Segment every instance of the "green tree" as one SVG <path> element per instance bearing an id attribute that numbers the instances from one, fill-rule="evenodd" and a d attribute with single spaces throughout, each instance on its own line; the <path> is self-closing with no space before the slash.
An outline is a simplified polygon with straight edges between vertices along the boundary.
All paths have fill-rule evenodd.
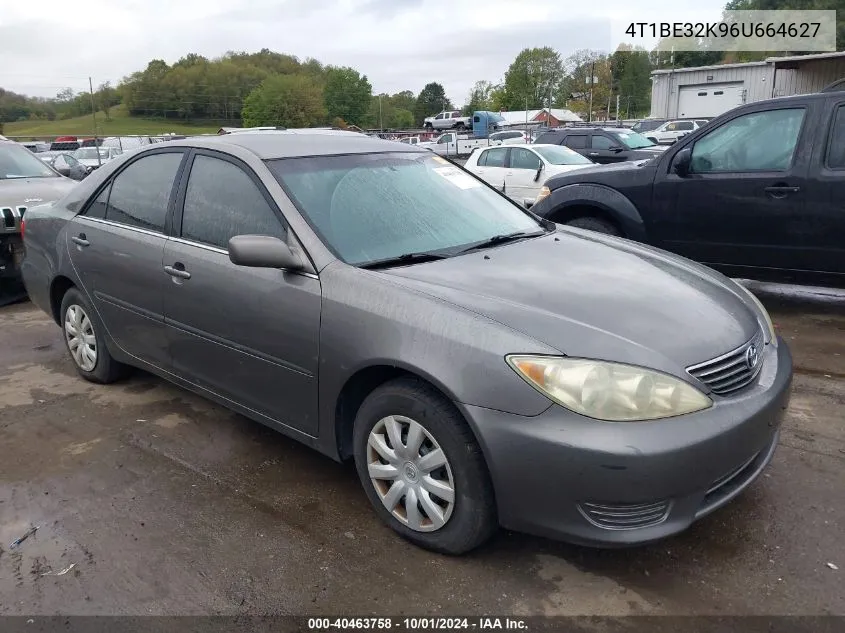
<path id="1" fill-rule="evenodd" d="M 242 111 L 243 125 L 248 127 L 272 125 L 288 127 L 309 127 L 323 122 L 327 119 L 321 89 L 307 75 L 276 75 L 268 78 L 247 96 L 244 102 Z"/>
<path id="2" fill-rule="evenodd" d="M 504 98 L 505 104 L 509 110 L 517 110 L 539 108 L 546 106 L 564 76 L 564 69 L 559 53 L 549 47 L 523 49 L 517 56 L 505 73 L 504 90 Z"/>
<path id="3" fill-rule="evenodd" d="M 440 84 L 436 82 L 431 82 L 424 87 L 417 97 L 414 109 L 415 120 L 418 125 L 422 125 L 424 119 L 429 116 L 432 116 L 444 110 L 450 110 L 454 109 L 452 104 L 446 96 L 444 87 Z"/>
<path id="4" fill-rule="evenodd" d="M 569 56 L 564 63 L 565 77 L 558 87 L 557 97 L 554 103 L 563 104 L 580 115 L 586 120 L 595 120 L 599 113 L 606 110 L 607 104 L 611 89 L 610 65 L 608 57 L 601 52 L 585 49 L 581 49 Z M 592 116 L 590 112 L 590 96 L 592 92 Z"/>
<path id="5" fill-rule="evenodd" d="M 372 87 L 366 76 L 361 76 L 355 69 L 348 67 L 329 67 L 326 73 L 324 96 L 325 107 L 330 118 L 340 117 L 346 122 L 358 126 L 365 125 L 364 120 L 370 108 L 372 93 Z"/>
<path id="6" fill-rule="evenodd" d="M 467 103 L 463 109 L 463 113 L 468 116 L 477 111 L 489 111 L 493 106 L 492 96 L 495 86 L 490 82 L 486 80 L 480 80 L 475 83 L 468 96 Z"/>
<path id="7" fill-rule="evenodd" d="M 650 74 L 652 69 L 648 52 L 641 48 L 633 48 L 628 45 L 622 45 L 611 57 L 611 68 L 613 80 L 613 92 L 612 99 L 619 95 L 620 118 L 627 118 L 647 115 L 650 111 L 651 83 Z"/>

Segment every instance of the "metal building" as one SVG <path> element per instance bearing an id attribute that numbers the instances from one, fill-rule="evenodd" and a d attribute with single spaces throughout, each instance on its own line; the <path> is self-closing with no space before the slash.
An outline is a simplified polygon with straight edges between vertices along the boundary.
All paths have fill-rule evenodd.
<path id="1" fill-rule="evenodd" d="M 845 77 L 845 51 L 810 55 L 768 58 L 764 61 L 689 68 L 656 70 L 651 73 L 652 85 L 651 116 L 658 118 L 686 118 L 715 117 L 736 106 L 779 96 L 787 96 L 817 92 L 834 81 Z"/>

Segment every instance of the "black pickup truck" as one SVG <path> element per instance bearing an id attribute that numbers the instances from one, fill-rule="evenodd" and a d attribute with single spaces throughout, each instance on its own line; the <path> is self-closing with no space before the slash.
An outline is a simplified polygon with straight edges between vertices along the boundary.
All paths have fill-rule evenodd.
<path id="1" fill-rule="evenodd" d="M 653 159 L 592 167 L 549 178 L 531 211 L 555 222 L 629 238 L 689 257 L 737 277 L 826 285 L 845 286 L 845 92 L 841 84 L 833 90 L 802 96 L 778 98 L 737 107 L 690 134 Z"/>

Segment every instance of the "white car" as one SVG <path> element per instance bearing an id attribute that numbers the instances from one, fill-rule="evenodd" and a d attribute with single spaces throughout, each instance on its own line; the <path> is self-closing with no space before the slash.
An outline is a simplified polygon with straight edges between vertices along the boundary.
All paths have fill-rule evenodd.
<path id="1" fill-rule="evenodd" d="M 83 165 L 92 169 L 96 169 L 103 164 L 117 157 L 121 153 L 119 149 L 114 147 L 84 147 L 74 151 L 72 155 Z"/>
<path id="2" fill-rule="evenodd" d="M 502 192 L 518 203 L 530 208 L 547 179 L 558 174 L 596 165 L 591 160 L 565 146 L 549 144 L 525 144 L 523 145 L 508 145 L 475 149 L 463 167 Z"/>
<path id="3" fill-rule="evenodd" d="M 489 136 L 492 145 L 493 143 L 501 145 L 522 144 L 530 143 L 531 139 L 530 135 L 522 131 L 514 130 L 507 130 L 509 131 L 493 132 Z"/>
<path id="4" fill-rule="evenodd" d="M 668 121 L 652 131 L 642 134 L 647 138 L 660 145 L 667 145 L 672 144 L 682 137 L 696 130 L 707 121 L 691 120 L 676 120 L 674 121 Z"/>

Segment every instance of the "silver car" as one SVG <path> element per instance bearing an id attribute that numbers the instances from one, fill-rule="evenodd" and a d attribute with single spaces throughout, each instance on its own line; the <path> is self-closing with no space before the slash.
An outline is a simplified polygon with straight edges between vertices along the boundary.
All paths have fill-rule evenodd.
<path id="1" fill-rule="evenodd" d="M 792 378 L 791 354 L 758 301 L 745 289 L 712 270 L 647 246 L 539 220 L 472 175 L 431 152 L 350 132 L 254 132 L 175 141 L 138 151 L 101 167 L 57 204 L 34 208 L 27 214 L 24 278 L 33 301 L 56 320 L 78 372 L 87 380 L 109 383 L 123 376 L 129 366 L 143 368 L 278 430 L 337 460 L 354 459 L 363 488 L 377 513 L 391 528 L 414 543 L 441 552 L 462 553 L 484 542 L 500 526 L 595 545 L 631 545 L 673 535 L 728 502 L 756 478 L 773 457 Z"/>

